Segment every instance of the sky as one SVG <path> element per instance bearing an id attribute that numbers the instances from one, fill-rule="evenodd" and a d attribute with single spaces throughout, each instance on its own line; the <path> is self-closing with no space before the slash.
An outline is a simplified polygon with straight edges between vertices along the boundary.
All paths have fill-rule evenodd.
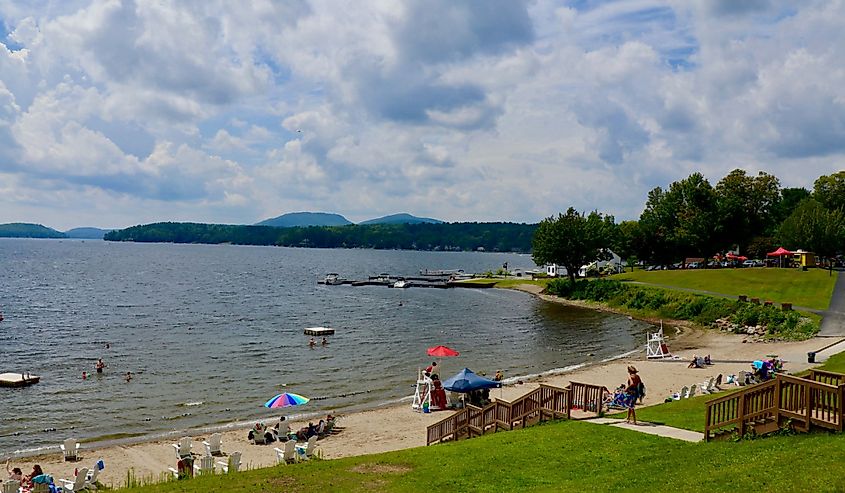
<path id="1" fill-rule="evenodd" d="M 733 168 L 774 173 L 784 185 L 810 187 L 817 177 L 845 167 L 845 1 L 709 0 L 531 1 L 509 0 L 303 0 L 230 2 L 222 0 L 0 0 L 0 222 L 35 222 L 63 230 L 78 226 L 121 227 L 158 221 L 188 221 L 247 224 L 295 210 L 338 212 L 354 222 L 401 211 L 445 220 L 534 222 L 572 207 L 611 213 L 619 220 L 638 218 L 649 190 L 701 171 L 714 184 Z"/>

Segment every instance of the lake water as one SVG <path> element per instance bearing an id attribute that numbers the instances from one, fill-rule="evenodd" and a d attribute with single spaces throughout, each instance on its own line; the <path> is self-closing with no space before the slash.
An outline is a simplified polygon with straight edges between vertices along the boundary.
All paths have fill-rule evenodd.
<path id="1" fill-rule="evenodd" d="M 420 269 L 463 269 L 468 272 L 495 270 L 507 261 L 511 267 L 534 268 L 530 256 L 519 254 L 299 249 L 268 247 L 115 243 L 91 241 L 0 239 L 0 307 L 6 319 L 0 325 L 0 371 L 28 371 L 42 377 L 42 383 L 23 389 L 0 388 L 0 456 L 55 445 L 68 436 L 92 438 L 118 434 L 152 435 L 202 426 L 250 421 L 280 414 L 263 408 L 262 403 L 281 391 L 295 392 L 315 399 L 305 406 L 285 410 L 291 416 L 335 409 L 344 412 L 391 403 L 411 395 L 417 368 L 430 364 L 425 348 L 443 343 L 462 352 L 460 357 L 442 360 L 444 379 L 464 367 L 490 374 L 501 368 L 509 378 L 563 369 L 619 355 L 640 345 L 649 326 L 627 318 L 544 302 L 525 293 L 496 289 L 391 289 L 384 287 L 321 286 L 316 281 L 331 271 L 353 279 L 385 272 L 397 275 L 417 275 Z M 328 326 L 337 329 L 328 346 L 309 349 L 303 327 Z M 108 364 L 104 374 L 80 378 L 83 371 L 93 372 L 98 357 Z M 127 384 L 122 376 L 129 370 L 135 377 Z"/>

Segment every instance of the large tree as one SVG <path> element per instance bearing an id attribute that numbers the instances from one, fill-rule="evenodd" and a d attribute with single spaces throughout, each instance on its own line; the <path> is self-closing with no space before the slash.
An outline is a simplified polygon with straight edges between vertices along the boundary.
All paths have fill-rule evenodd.
<path id="1" fill-rule="evenodd" d="M 772 216 L 773 222 L 769 226 L 765 233 L 767 235 L 775 235 L 782 222 L 791 215 L 801 202 L 810 197 L 811 192 L 804 188 L 783 188 L 780 193 L 780 199 L 774 207 Z"/>
<path id="2" fill-rule="evenodd" d="M 712 185 L 699 173 L 694 173 L 685 179 L 671 184 L 667 192 L 658 187 L 652 190 L 649 194 L 645 209 L 640 218 L 639 224 L 644 241 L 642 257 L 662 263 L 687 256 L 698 256 L 707 257 L 715 251 L 718 244 L 718 224 L 717 197 Z"/>
<path id="3" fill-rule="evenodd" d="M 602 257 L 612 241 L 615 227 L 613 217 L 594 212 L 585 215 L 570 207 L 564 214 L 544 219 L 538 226 L 532 241 L 533 252 L 532 257 L 536 264 L 557 264 L 566 268 L 569 279 L 574 282 L 576 274 L 581 266 Z"/>
<path id="4" fill-rule="evenodd" d="M 845 249 L 845 211 L 838 209 L 830 210 L 814 199 L 807 199 L 798 206 L 793 213 L 784 222 L 780 228 L 778 237 L 785 246 L 792 249 L 801 248 L 808 250 L 828 259 Z"/>
<path id="5" fill-rule="evenodd" d="M 827 208 L 832 209 L 845 210 L 845 171 L 840 171 L 836 173 L 819 177 L 814 184 L 813 198 Z"/>
<path id="6" fill-rule="evenodd" d="M 744 170 L 735 169 L 718 182 L 715 188 L 717 198 L 719 226 L 718 245 L 720 249 L 738 245 L 743 252 L 754 237 L 763 234 L 770 225 L 776 223 L 772 213 L 780 198 L 779 180 L 772 175 L 760 171 L 756 177 L 748 176 Z"/>

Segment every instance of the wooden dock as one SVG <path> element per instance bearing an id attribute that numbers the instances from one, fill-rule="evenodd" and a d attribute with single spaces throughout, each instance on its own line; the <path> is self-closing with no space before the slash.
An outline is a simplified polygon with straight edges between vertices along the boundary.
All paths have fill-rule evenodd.
<path id="1" fill-rule="evenodd" d="M 322 336 L 331 335 L 335 334 L 335 330 L 331 328 L 323 327 L 313 327 L 309 328 L 304 328 L 304 335 L 318 336 Z"/>
<path id="2" fill-rule="evenodd" d="M 21 373 L 2 373 L 0 376 L 0 387 L 23 387 L 35 384 L 40 381 L 40 376 Z"/>

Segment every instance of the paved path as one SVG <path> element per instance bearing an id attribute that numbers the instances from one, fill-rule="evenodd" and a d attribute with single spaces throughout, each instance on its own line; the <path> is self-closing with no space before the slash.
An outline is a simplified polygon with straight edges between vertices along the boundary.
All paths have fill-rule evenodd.
<path id="1" fill-rule="evenodd" d="M 840 271 L 833 292 L 828 310 L 824 315 L 819 334 L 821 336 L 845 336 L 845 272 Z"/>
<path id="2" fill-rule="evenodd" d="M 643 433 L 690 442 L 698 442 L 703 441 L 704 437 L 703 433 L 645 422 L 640 422 L 636 425 L 625 423 L 622 419 L 602 418 L 597 418 L 583 421 L 596 424 L 603 424 L 615 427 L 627 429 Z"/>

